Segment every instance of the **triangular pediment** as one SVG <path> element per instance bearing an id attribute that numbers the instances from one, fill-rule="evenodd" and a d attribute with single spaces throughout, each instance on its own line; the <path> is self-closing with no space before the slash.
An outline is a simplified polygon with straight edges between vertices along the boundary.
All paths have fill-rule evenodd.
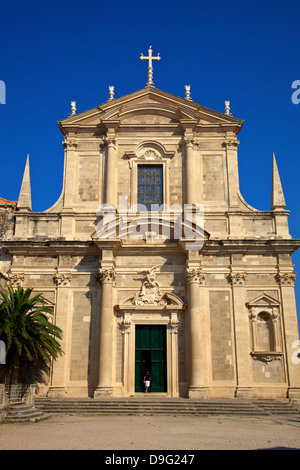
<path id="1" fill-rule="evenodd" d="M 34 290 L 33 293 L 33 295 L 35 295 L 40 294 L 40 296 L 40 300 L 37 305 L 39 307 L 44 306 L 42 307 L 53 308 L 55 307 L 55 302 L 52 301 L 43 295 L 42 294 L 41 296 L 40 292 Z"/>
<path id="2" fill-rule="evenodd" d="M 98 126 L 99 130 L 103 125 L 104 129 L 112 121 L 116 126 L 141 125 L 171 125 L 183 127 L 188 126 L 228 126 L 235 129 L 237 133 L 242 126 L 243 121 L 234 117 L 214 111 L 191 101 L 163 91 L 151 86 L 124 96 L 109 101 L 92 109 L 76 115 L 73 115 L 59 122 L 59 126 L 63 133 L 68 129 L 94 126 Z"/>
<path id="3" fill-rule="evenodd" d="M 278 306 L 279 304 L 278 300 L 265 293 L 262 294 L 246 304 L 250 307 L 259 306 Z"/>

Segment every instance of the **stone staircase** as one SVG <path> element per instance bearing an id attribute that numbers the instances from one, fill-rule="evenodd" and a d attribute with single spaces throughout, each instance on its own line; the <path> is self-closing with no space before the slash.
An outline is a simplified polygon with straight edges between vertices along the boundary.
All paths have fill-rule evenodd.
<path id="1" fill-rule="evenodd" d="M 15 403 L 10 406 L 10 407 L 6 413 L 4 421 L 34 421 L 42 419 L 45 417 L 45 414 L 41 411 L 30 405 L 27 405 L 23 403 Z"/>
<path id="2" fill-rule="evenodd" d="M 9 401 L 9 406 L 4 410 L 5 414 L 4 421 L 34 421 L 39 420 L 45 417 L 45 413 L 34 406 L 36 405 L 30 402 L 33 400 L 28 400 L 28 394 L 24 393 L 19 386 L 12 386 L 7 389 L 7 393 Z"/>
<path id="3" fill-rule="evenodd" d="M 37 409 L 49 415 L 69 414 L 70 415 L 207 415 L 229 415 L 258 416 L 281 415 L 300 415 L 299 408 L 289 400 L 285 399 L 277 400 L 252 400 L 230 399 L 206 399 L 204 400 L 163 398 L 148 396 L 144 398 L 137 397 L 131 398 L 96 399 L 88 398 L 84 399 L 66 398 L 62 399 L 48 398 L 37 398 L 35 402 Z"/>

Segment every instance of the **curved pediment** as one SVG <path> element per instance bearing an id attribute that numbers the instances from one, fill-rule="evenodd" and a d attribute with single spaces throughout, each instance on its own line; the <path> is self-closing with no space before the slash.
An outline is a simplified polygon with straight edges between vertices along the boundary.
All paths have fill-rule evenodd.
<path id="1" fill-rule="evenodd" d="M 157 102 L 146 102 L 144 103 L 140 103 L 125 107 L 120 111 L 119 116 L 120 123 L 127 124 L 125 123 L 138 124 L 153 124 L 157 123 L 162 124 L 169 124 L 177 123 L 179 124 L 182 119 L 191 119 L 198 120 L 199 118 L 196 113 L 181 106 L 173 106 Z"/>
<path id="2" fill-rule="evenodd" d="M 194 111 L 178 103 L 172 105 L 155 101 L 144 101 L 142 102 L 126 103 L 126 105 L 120 106 L 116 106 L 112 109 L 107 110 L 101 117 L 102 122 L 107 122 L 107 120 L 118 120 L 120 126 L 129 124 L 133 125 L 146 124 L 180 124 L 182 120 L 188 119 L 197 122 L 199 119 L 199 115 Z"/>

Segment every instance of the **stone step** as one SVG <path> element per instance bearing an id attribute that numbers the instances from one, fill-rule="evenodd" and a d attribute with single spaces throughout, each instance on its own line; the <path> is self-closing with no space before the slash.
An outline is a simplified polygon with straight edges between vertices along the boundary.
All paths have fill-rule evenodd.
<path id="1" fill-rule="evenodd" d="M 289 401 L 254 401 L 232 400 L 194 400 L 166 399 L 162 400 L 158 399 L 78 399 L 58 399 L 36 398 L 36 407 L 42 411 L 52 414 L 140 414 L 178 414 L 182 415 L 187 414 L 236 414 L 245 415 L 294 414 L 299 414 L 298 409 Z"/>
<path id="2" fill-rule="evenodd" d="M 39 420 L 45 417 L 45 413 L 42 411 L 36 408 L 29 405 L 21 404 L 17 404 L 19 405 L 14 405 L 9 407 L 9 409 L 8 409 L 5 417 L 5 421 L 32 421 Z"/>

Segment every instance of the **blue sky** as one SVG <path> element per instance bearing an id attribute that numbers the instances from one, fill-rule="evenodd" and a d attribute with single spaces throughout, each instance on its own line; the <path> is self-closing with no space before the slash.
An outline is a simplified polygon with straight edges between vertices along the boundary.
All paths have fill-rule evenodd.
<path id="1" fill-rule="evenodd" d="M 292 212 L 289 218 L 291 235 L 300 239 L 299 179 L 300 161 L 300 106 L 292 103 L 292 82 L 300 79 L 299 53 L 300 49 L 300 0 L 276 1 L 255 0 L 242 2 L 234 0 L 205 2 L 191 0 L 185 4 L 179 0 L 125 1 L 104 2 L 100 0 L 22 1 L 0 0 L 0 79 L 6 83 L 6 105 L 0 104 L 0 155 L 1 161 L 0 196 L 12 200 L 18 198 L 27 152 L 30 156 L 33 211 L 46 210 L 58 199 L 62 186 L 63 164 L 62 136 L 56 123 L 69 115 L 71 99 L 77 102 L 77 112 L 85 111 L 107 101 L 109 85 L 115 85 L 115 98 L 145 87 L 147 79 L 147 63 L 139 60 L 141 52 L 146 55 L 151 44 L 155 55 L 160 52 L 162 60 L 154 65 L 154 83 L 157 88 L 184 97 L 184 85 L 190 84 L 192 100 L 210 108 L 224 113 L 224 100 L 231 100 L 231 114 L 246 121 L 239 135 L 239 163 L 241 192 L 248 203 L 258 209 L 267 211 L 270 207 L 273 151 L 276 156 L 288 209 Z M 296 284 L 298 309 L 300 304 L 300 251 L 292 257 L 299 275 Z"/>

